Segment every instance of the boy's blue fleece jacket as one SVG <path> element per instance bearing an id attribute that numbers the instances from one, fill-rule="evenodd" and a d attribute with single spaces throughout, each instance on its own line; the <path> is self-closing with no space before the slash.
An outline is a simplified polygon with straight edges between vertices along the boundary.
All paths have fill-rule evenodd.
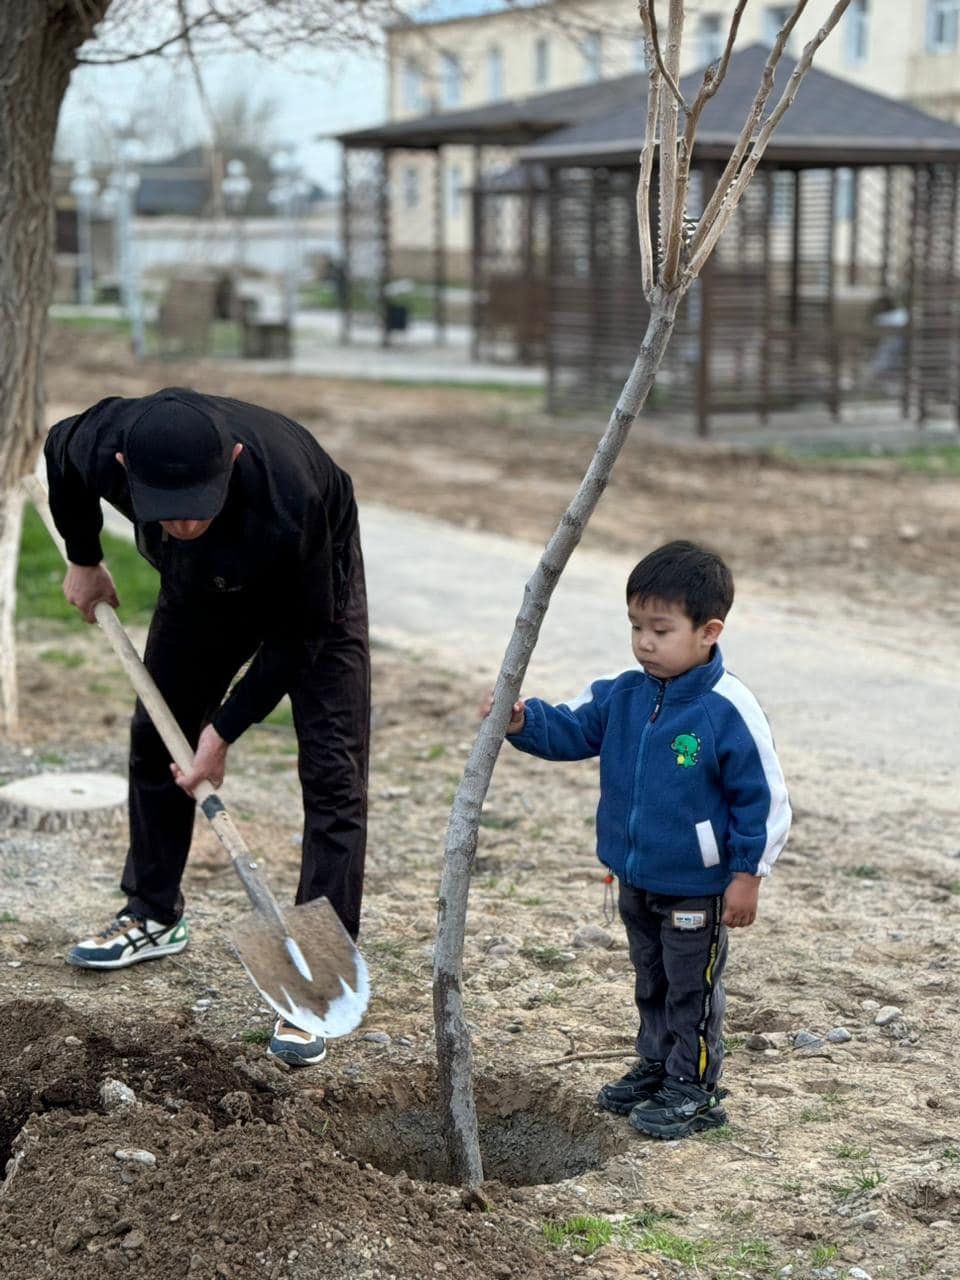
<path id="1" fill-rule="evenodd" d="M 736 871 L 766 876 L 785 843 L 792 818 L 786 788 L 766 717 L 752 693 L 726 669 L 716 645 L 710 661 L 668 681 L 654 679 L 637 666 L 613 678 L 596 680 L 577 700 L 555 706 L 534 698 L 525 702 L 525 727 L 508 740 L 520 750 L 551 760 L 574 760 L 600 756 L 600 800 L 597 813 L 598 858 L 631 887 L 669 895 L 704 896 L 722 893 Z"/>

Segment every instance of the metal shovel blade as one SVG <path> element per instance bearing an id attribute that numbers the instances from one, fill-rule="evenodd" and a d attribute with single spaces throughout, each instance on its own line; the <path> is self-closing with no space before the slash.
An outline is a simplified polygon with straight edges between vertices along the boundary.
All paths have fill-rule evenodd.
<path id="1" fill-rule="evenodd" d="M 284 910 L 285 933 L 261 915 L 248 916 L 233 928 L 229 937 L 239 959 L 263 998 L 276 1012 L 302 1030 L 327 1038 L 342 1036 L 357 1028 L 369 1003 L 370 988 L 366 963 L 328 900 L 321 898 Z"/>

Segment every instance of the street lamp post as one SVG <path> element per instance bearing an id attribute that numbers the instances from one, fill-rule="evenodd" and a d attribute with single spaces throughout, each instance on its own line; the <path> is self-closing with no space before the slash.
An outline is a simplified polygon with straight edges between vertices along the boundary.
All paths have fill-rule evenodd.
<path id="1" fill-rule="evenodd" d="M 252 184 L 242 160 L 232 159 L 227 163 L 225 176 L 221 185 L 225 207 L 235 222 L 235 248 L 232 275 L 231 300 L 231 311 L 238 322 L 242 320 L 242 311 L 240 295 L 240 285 L 242 277 L 245 250 L 244 239 L 244 213 L 251 189 Z"/>
<path id="2" fill-rule="evenodd" d="M 285 318 L 292 339 L 294 322 L 297 309 L 297 295 L 300 273 L 299 217 L 303 200 L 308 189 L 292 148 L 283 148 L 272 157 L 270 163 L 276 179 L 270 193 L 270 200 L 280 211 L 286 220 L 284 288 Z"/>
<path id="3" fill-rule="evenodd" d="M 79 159 L 74 166 L 74 176 L 70 184 L 70 191 L 76 203 L 78 247 L 78 295 L 80 304 L 85 307 L 90 306 L 94 301 L 93 284 L 93 267 L 91 233 L 91 218 L 94 200 L 100 188 L 96 179 L 92 177 L 90 163 Z"/>

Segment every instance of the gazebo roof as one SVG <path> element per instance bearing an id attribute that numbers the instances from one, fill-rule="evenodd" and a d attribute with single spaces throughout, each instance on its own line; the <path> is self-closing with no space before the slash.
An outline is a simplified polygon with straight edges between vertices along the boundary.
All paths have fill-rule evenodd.
<path id="1" fill-rule="evenodd" d="M 856 85 L 812 66 L 765 151 L 765 161 L 793 166 L 960 162 L 960 128 L 904 103 Z M 542 138 L 520 151 L 521 160 L 547 163 L 620 164 L 635 163 L 644 138 L 647 92 L 645 77 L 642 91 L 606 110 Z M 703 112 L 695 147 L 700 158 L 727 159 L 747 117 L 769 52 L 765 45 L 754 44 L 732 55 L 723 84 Z M 774 88 L 768 100 L 767 114 L 773 109 L 796 64 L 785 56 L 777 67 Z M 702 70 L 683 77 L 680 88 L 688 102 L 693 99 L 702 80 Z"/>
<path id="2" fill-rule="evenodd" d="M 456 144 L 520 147 L 522 159 L 554 163 L 634 164 L 643 141 L 648 83 L 645 72 L 626 76 L 520 98 L 505 99 L 476 108 L 433 113 L 340 134 L 337 139 L 347 148 L 430 149 Z M 765 152 L 768 161 L 788 165 L 923 163 L 960 160 L 960 128 L 894 99 L 857 86 L 813 66 Z M 733 53 L 724 83 L 704 111 L 697 137 L 698 157 L 726 159 L 748 114 L 769 50 L 756 43 Z M 771 105 L 776 101 L 796 63 L 785 56 L 778 67 Z M 683 77 L 681 88 L 688 101 L 694 97 L 702 79 L 702 69 Z"/>
<path id="3" fill-rule="evenodd" d="M 635 73 L 627 76 L 520 98 L 506 98 L 476 108 L 432 113 L 339 134 L 337 140 L 347 147 L 431 149 L 442 145 L 477 144 L 511 147 L 524 145 L 548 133 L 620 107 L 632 99 L 645 94 L 647 78 L 645 73 Z"/>

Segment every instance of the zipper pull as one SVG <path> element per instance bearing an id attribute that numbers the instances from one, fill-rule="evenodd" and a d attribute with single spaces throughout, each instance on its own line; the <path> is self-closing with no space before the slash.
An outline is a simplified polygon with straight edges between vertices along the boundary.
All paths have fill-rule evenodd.
<path id="1" fill-rule="evenodd" d="M 666 681 L 661 681 L 655 704 L 650 719 L 650 723 L 654 723 L 658 718 L 663 702 L 666 685 Z"/>

